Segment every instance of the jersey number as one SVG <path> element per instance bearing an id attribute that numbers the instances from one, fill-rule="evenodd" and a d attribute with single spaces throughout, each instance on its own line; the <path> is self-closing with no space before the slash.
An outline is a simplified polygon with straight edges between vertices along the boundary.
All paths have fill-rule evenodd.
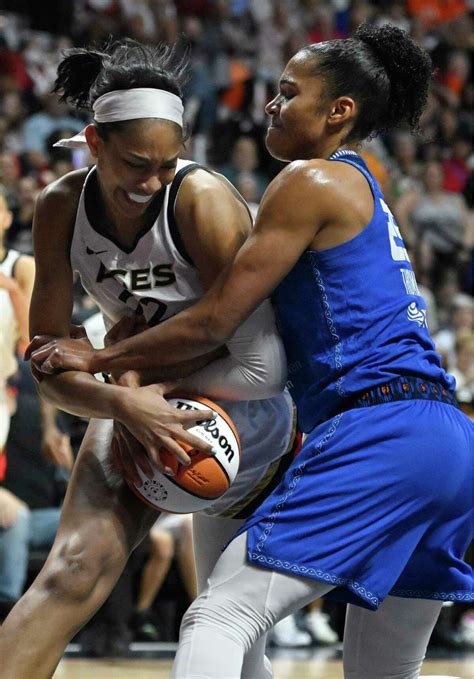
<path id="1" fill-rule="evenodd" d="M 160 322 L 167 310 L 167 305 L 164 303 L 152 297 L 141 297 L 139 301 L 135 298 L 137 305 L 136 312 L 144 315 L 147 320 L 148 325 L 152 327 Z M 129 299 L 134 296 L 125 288 L 119 296 L 120 301 L 126 304 Z M 153 311 L 152 317 L 148 318 L 143 305 L 148 306 L 148 304 Z"/>
<path id="2" fill-rule="evenodd" d="M 392 259 L 396 261 L 410 261 L 408 254 L 405 248 L 399 228 L 392 213 L 386 203 L 380 198 L 380 203 L 383 210 L 387 216 L 387 222 L 389 239 Z"/>

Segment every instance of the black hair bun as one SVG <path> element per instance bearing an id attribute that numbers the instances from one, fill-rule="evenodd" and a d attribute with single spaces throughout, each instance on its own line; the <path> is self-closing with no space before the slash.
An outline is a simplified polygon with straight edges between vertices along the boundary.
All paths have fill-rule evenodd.
<path id="1" fill-rule="evenodd" d="M 419 119 L 427 100 L 432 74 L 432 62 L 427 52 L 421 48 L 410 38 L 406 32 L 392 25 L 386 25 L 379 27 L 363 24 L 356 31 L 354 38 L 365 44 L 373 56 L 384 69 L 389 79 L 391 88 L 388 109 L 386 113 L 386 128 L 395 127 L 401 124 L 406 124 L 413 130 L 417 128 Z"/>

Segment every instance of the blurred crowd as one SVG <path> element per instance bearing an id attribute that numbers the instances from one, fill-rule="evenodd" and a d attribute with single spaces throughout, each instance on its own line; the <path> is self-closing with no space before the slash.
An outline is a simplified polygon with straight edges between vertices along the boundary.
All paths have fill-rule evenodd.
<path id="1" fill-rule="evenodd" d="M 405 239 L 428 310 L 428 324 L 447 368 L 456 376 L 458 397 L 464 409 L 474 418 L 474 332 L 473 325 L 474 229 L 472 191 L 473 90 L 469 59 L 473 44 L 472 18 L 468 0 L 209 0 L 43 0 L 40 4 L 22 0 L 0 1 L 0 188 L 12 217 L 5 245 L 30 255 L 32 251 L 31 227 L 36 196 L 43 187 L 71 170 L 88 164 L 90 160 L 82 150 L 73 151 L 51 147 L 55 140 L 75 134 L 91 119 L 88 113 L 74 111 L 51 94 L 58 63 L 67 47 L 104 42 L 109 36 L 133 38 L 150 43 L 179 41 L 190 49 L 189 79 L 185 91 L 186 122 L 189 132 L 185 155 L 224 174 L 240 191 L 254 212 L 268 183 L 282 167 L 264 150 L 265 118 L 264 105 L 274 95 L 280 75 L 289 57 L 304 44 L 350 36 L 361 22 L 392 23 L 408 31 L 417 42 L 430 52 L 434 66 L 433 86 L 417 137 L 402 130 L 364 142 L 361 152 L 380 183 Z M 462 611 L 444 613 L 445 625 L 438 632 L 441 639 L 455 638 L 464 623 L 466 636 L 474 646 L 474 616 Z M 81 321 L 95 310 L 77 287 L 76 318 Z M 161 543 L 150 556 L 171 552 Z"/>

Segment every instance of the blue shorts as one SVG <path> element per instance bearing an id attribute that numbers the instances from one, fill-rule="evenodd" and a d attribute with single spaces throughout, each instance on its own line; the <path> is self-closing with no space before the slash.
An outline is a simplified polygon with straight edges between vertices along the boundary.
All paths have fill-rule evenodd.
<path id="1" fill-rule="evenodd" d="M 282 481 L 237 533 L 247 532 L 248 561 L 262 567 L 335 584 L 326 597 L 376 610 L 386 595 L 466 602 L 474 601 L 472 569 L 462 560 L 472 538 L 474 424 L 454 406 L 432 401 L 412 400 L 349 410 L 318 426 L 311 433 Z"/>

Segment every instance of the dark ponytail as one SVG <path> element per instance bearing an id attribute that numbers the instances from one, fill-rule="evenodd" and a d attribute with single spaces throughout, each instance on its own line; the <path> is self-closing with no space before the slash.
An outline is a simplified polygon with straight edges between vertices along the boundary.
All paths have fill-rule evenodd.
<path id="1" fill-rule="evenodd" d="M 314 74 L 325 78 L 327 85 L 327 96 L 332 99 L 344 95 L 351 96 L 359 104 L 359 114 L 346 141 L 358 141 L 386 130 L 402 126 L 417 132 L 420 117 L 427 101 L 432 71 L 430 56 L 414 43 L 404 31 L 394 26 L 388 25 L 377 27 L 366 24 L 360 26 L 352 38 L 345 40 L 335 40 L 303 47 L 315 60 Z"/>
<path id="2" fill-rule="evenodd" d="M 91 89 L 108 58 L 106 53 L 98 50 L 85 48 L 76 48 L 69 50 L 67 55 L 59 64 L 53 92 L 60 94 L 60 101 L 70 101 L 76 108 L 91 110 L 93 101 L 91 101 Z"/>
<path id="3" fill-rule="evenodd" d="M 68 51 L 59 65 L 53 92 L 60 94 L 60 100 L 72 102 L 76 107 L 91 110 L 94 101 L 107 92 L 135 88 L 154 88 L 168 91 L 182 98 L 182 88 L 186 79 L 187 60 L 188 48 L 182 50 L 179 44 L 171 46 L 165 44 L 154 47 L 142 44 L 132 39 L 125 39 L 116 41 L 108 41 L 101 49 L 89 48 L 74 48 Z M 99 132 L 105 139 L 109 132 L 122 130 L 129 122 L 97 123 Z"/>

